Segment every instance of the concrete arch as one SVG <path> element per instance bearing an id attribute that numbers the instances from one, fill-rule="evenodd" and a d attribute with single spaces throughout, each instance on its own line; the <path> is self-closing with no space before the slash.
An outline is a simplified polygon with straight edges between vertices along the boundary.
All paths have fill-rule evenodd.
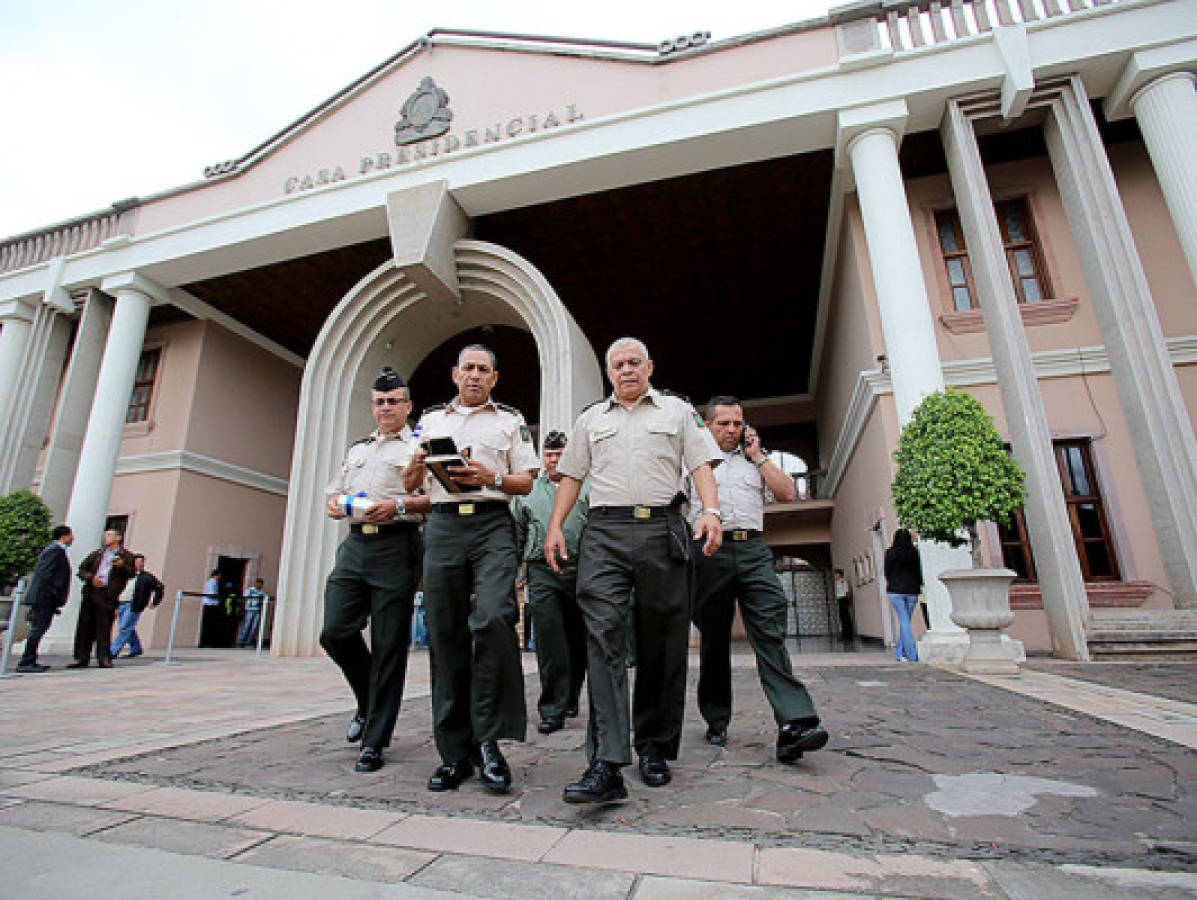
<path id="1" fill-rule="evenodd" d="M 391 260 L 359 280 L 328 317 L 311 351 L 303 374 L 292 463 L 272 646 L 275 655 L 312 655 L 317 653 L 323 606 L 323 587 L 340 535 L 340 527 L 323 513 L 325 484 L 342 457 L 351 434 L 366 434 L 374 427 L 362 399 L 380 365 L 389 364 L 410 374 L 435 347 L 462 331 L 483 324 L 506 324 L 532 332 L 537 347 L 541 372 L 541 402 L 539 417 L 542 429 L 569 427 L 581 407 L 602 394 L 601 370 L 593 348 L 542 274 L 520 255 L 493 243 L 461 238 L 453 243 L 461 299 L 433 299 L 422 290 Z"/>

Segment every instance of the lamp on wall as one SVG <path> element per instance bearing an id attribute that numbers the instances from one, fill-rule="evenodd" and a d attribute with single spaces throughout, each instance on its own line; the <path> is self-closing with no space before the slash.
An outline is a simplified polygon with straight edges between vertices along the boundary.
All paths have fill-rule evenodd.
<path id="1" fill-rule="evenodd" d="M 880 370 L 883 375 L 888 375 L 889 371 L 888 358 L 886 354 L 879 354 L 876 358 Z"/>

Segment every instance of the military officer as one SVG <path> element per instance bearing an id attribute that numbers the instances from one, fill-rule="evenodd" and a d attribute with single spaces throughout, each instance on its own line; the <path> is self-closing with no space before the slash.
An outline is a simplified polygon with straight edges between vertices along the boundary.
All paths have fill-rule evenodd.
<path id="1" fill-rule="evenodd" d="M 762 536 L 765 487 L 781 502 L 793 501 L 797 494 L 794 481 L 777 466 L 762 449 L 758 434 L 745 424 L 742 406 L 735 397 L 723 395 L 713 398 L 706 407 L 707 424 L 724 458 L 716 473 L 723 531 L 722 546 L 713 556 L 695 558 L 693 616 L 701 635 L 698 701 L 700 712 L 707 723 L 706 742 L 724 747 L 732 711 L 730 636 L 736 600 L 756 659 L 758 676 L 779 728 L 776 749 L 777 760 L 792 764 L 806 752 L 822 748 L 828 740 L 808 691 L 794 675 L 785 645 L 786 599 L 773 567 L 773 557 Z M 696 522 L 700 498 L 692 485 L 690 492 L 691 517 Z"/>
<path id="2" fill-rule="evenodd" d="M 586 671 L 586 630 L 577 605 L 576 590 L 578 550 L 588 511 L 588 483 L 583 483 L 579 497 L 562 525 L 570 558 L 562 563 L 562 572 L 555 572 L 545 563 L 544 542 L 561 475 L 557 465 L 567 443 L 567 436 L 562 431 L 550 431 L 544 438 L 541 455 L 545 470 L 527 497 L 517 497 L 512 502 L 512 512 L 517 528 L 516 544 L 527 571 L 528 605 L 535 631 L 536 651 L 541 690 L 537 707 L 542 720 L 537 731 L 548 735 L 562 728 L 566 717 L 577 714 L 580 694 Z"/>
<path id="3" fill-rule="evenodd" d="M 684 476 L 690 476 L 702 501 L 695 531 L 705 555 L 717 551 L 722 536 L 713 467 L 722 457 L 698 413 L 687 401 L 650 387 L 653 363 L 642 341 L 621 337 L 607 350 L 606 363 L 613 394 L 582 411 L 558 467 L 562 476 L 545 543 L 546 560 L 556 571 L 570 553 L 561 527 L 587 475 L 591 478 L 589 522 L 582 538 L 578 577 L 578 600 L 588 632 L 588 671 L 590 710 L 587 745 L 590 765 L 579 781 L 564 788 L 564 801 L 578 803 L 614 801 L 628 796 L 619 769 L 631 762 L 630 724 L 633 728 L 641 779 L 647 786 L 663 786 L 672 779 L 667 760 L 676 758 L 683 721 L 689 623 L 687 572 L 690 538 L 676 498 Z M 626 664 L 627 611 L 634 589 L 635 601 L 632 625 L 636 640 L 638 668 L 630 718 Z"/>
<path id="4" fill-rule="evenodd" d="M 514 592 L 518 563 L 508 497 L 529 493 L 540 464 L 523 417 L 516 409 L 495 402 L 490 396 L 499 376 L 494 352 L 480 344 L 463 347 L 451 375 L 459 392 L 451 402 L 425 409 L 416 430 L 420 442 L 403 477 L 409 490 L 425 484 L 433 503 L 425 533 L 424 604 L 433 664 L 433 704 L 434 736 L 442 763 L 428 781 L 429 791 L 455 790 L 479 765 L 482 784 L 494 793 L 510 788 L 511 771 L 499 748 L 499 739 L 523 740 L 526 727 L 522 662 L 515 627 L 519 615 Z M 427 442 L 452 437 L 466 465 L 447 467 L 449 487 L 442 484 L 424 462 L 428 454 Z"/>
<path id="5" fill-rule="evenodd" d="M 341 467 L 327 486 L 326 513 L 334 519 L 356 518 L 338 549 L 334 568 L 327 579 L 321 645 L 343 672 L 356 699 L 356 712 L 347 731 L 348 742 L 362 742 L 355 771 L 374 772 L 384 764 L 383 749 L 389 745 L 402 698 L 415 590 L 420 571 L 420 540 L 418 524 L 429 507 L 428 497 L 411 495 L 403 487 L 403 472 L 411 455 L 411 429 L 406 425 L 412 404 L 407 386 L 394 370 L 386 366 L 371 387 L 371 412 L 378 428 L 369 436 L 351 444 Z M 371 639 L 369 649 L 361 634 L 369 619 Z M 365 493 L 356 503 L 366 511 L 347 506 L 354 496 Z"/>

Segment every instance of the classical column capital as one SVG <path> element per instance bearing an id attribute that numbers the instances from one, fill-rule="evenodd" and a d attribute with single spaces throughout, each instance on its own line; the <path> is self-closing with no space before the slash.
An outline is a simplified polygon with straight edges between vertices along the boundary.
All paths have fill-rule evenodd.
<path id="1" fill-rule="evenodd" d="M 1187 75 L 1190 79 L 1197 70 L 1197 38 L 1133 53 L 1114 88 L 1106 98 L 1103 105 L 1106 118 L 1111 121 L 1129 117 L 1134 114 L 1133 104 L 1137 96 L 1147 87 L 1166 76 L 1173 75 Z"/>
<path id="2" fill-rule="evenodd" d="M 171 300 L 169 289 L 134 271 L 126 271 L 106 278 L 102 281 L 100 287 L 103 292 L 119 297 L 122 293 L 135 292 L 148 297 L 153 305 L 169 304 Z"/>
<path id="3" fill-rule="evenodd" d="M 850 145 L 859 138 L 872 131 L 883 130 L 891 133 L 896 145 L 901 143 L 910 113 L 905 100 L 896 100 L 842 110 L 838 113 L 835 152 L 835 163 L 837 168 L 849 168 Z"/>
<path id="4" fill-rule="evenodd" d="M 0 324 L 9 321 L 23 322 L 27 323 L 32 321 L 35 313 L 35 308 L 32 304 L 37 301 L 33 298 L 14 298 L 0 301 Z"/>

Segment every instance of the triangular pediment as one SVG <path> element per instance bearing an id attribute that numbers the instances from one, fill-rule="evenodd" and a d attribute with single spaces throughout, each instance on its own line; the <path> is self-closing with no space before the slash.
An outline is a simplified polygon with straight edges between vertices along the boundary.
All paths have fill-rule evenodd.
<path id="1" fill-rule="evenodd" d="M 708 44 L 704 33 L 685 38 L 685 46 L 561 44 L 528 39 L 455 40 L 435 32 L 400 53 L 237 159 L 209 167 L 201 185 L 148 202 L 142 210 L 139 233 L 409 166 L 434 164 L 439 159 L 560 131 L 585 122 L 667 104 L 792 72 L 797 62 L 803 68 L 827 64 L 835 59 L 834 35 L 830 26 L 781 29 L 723 47 Z"/>

